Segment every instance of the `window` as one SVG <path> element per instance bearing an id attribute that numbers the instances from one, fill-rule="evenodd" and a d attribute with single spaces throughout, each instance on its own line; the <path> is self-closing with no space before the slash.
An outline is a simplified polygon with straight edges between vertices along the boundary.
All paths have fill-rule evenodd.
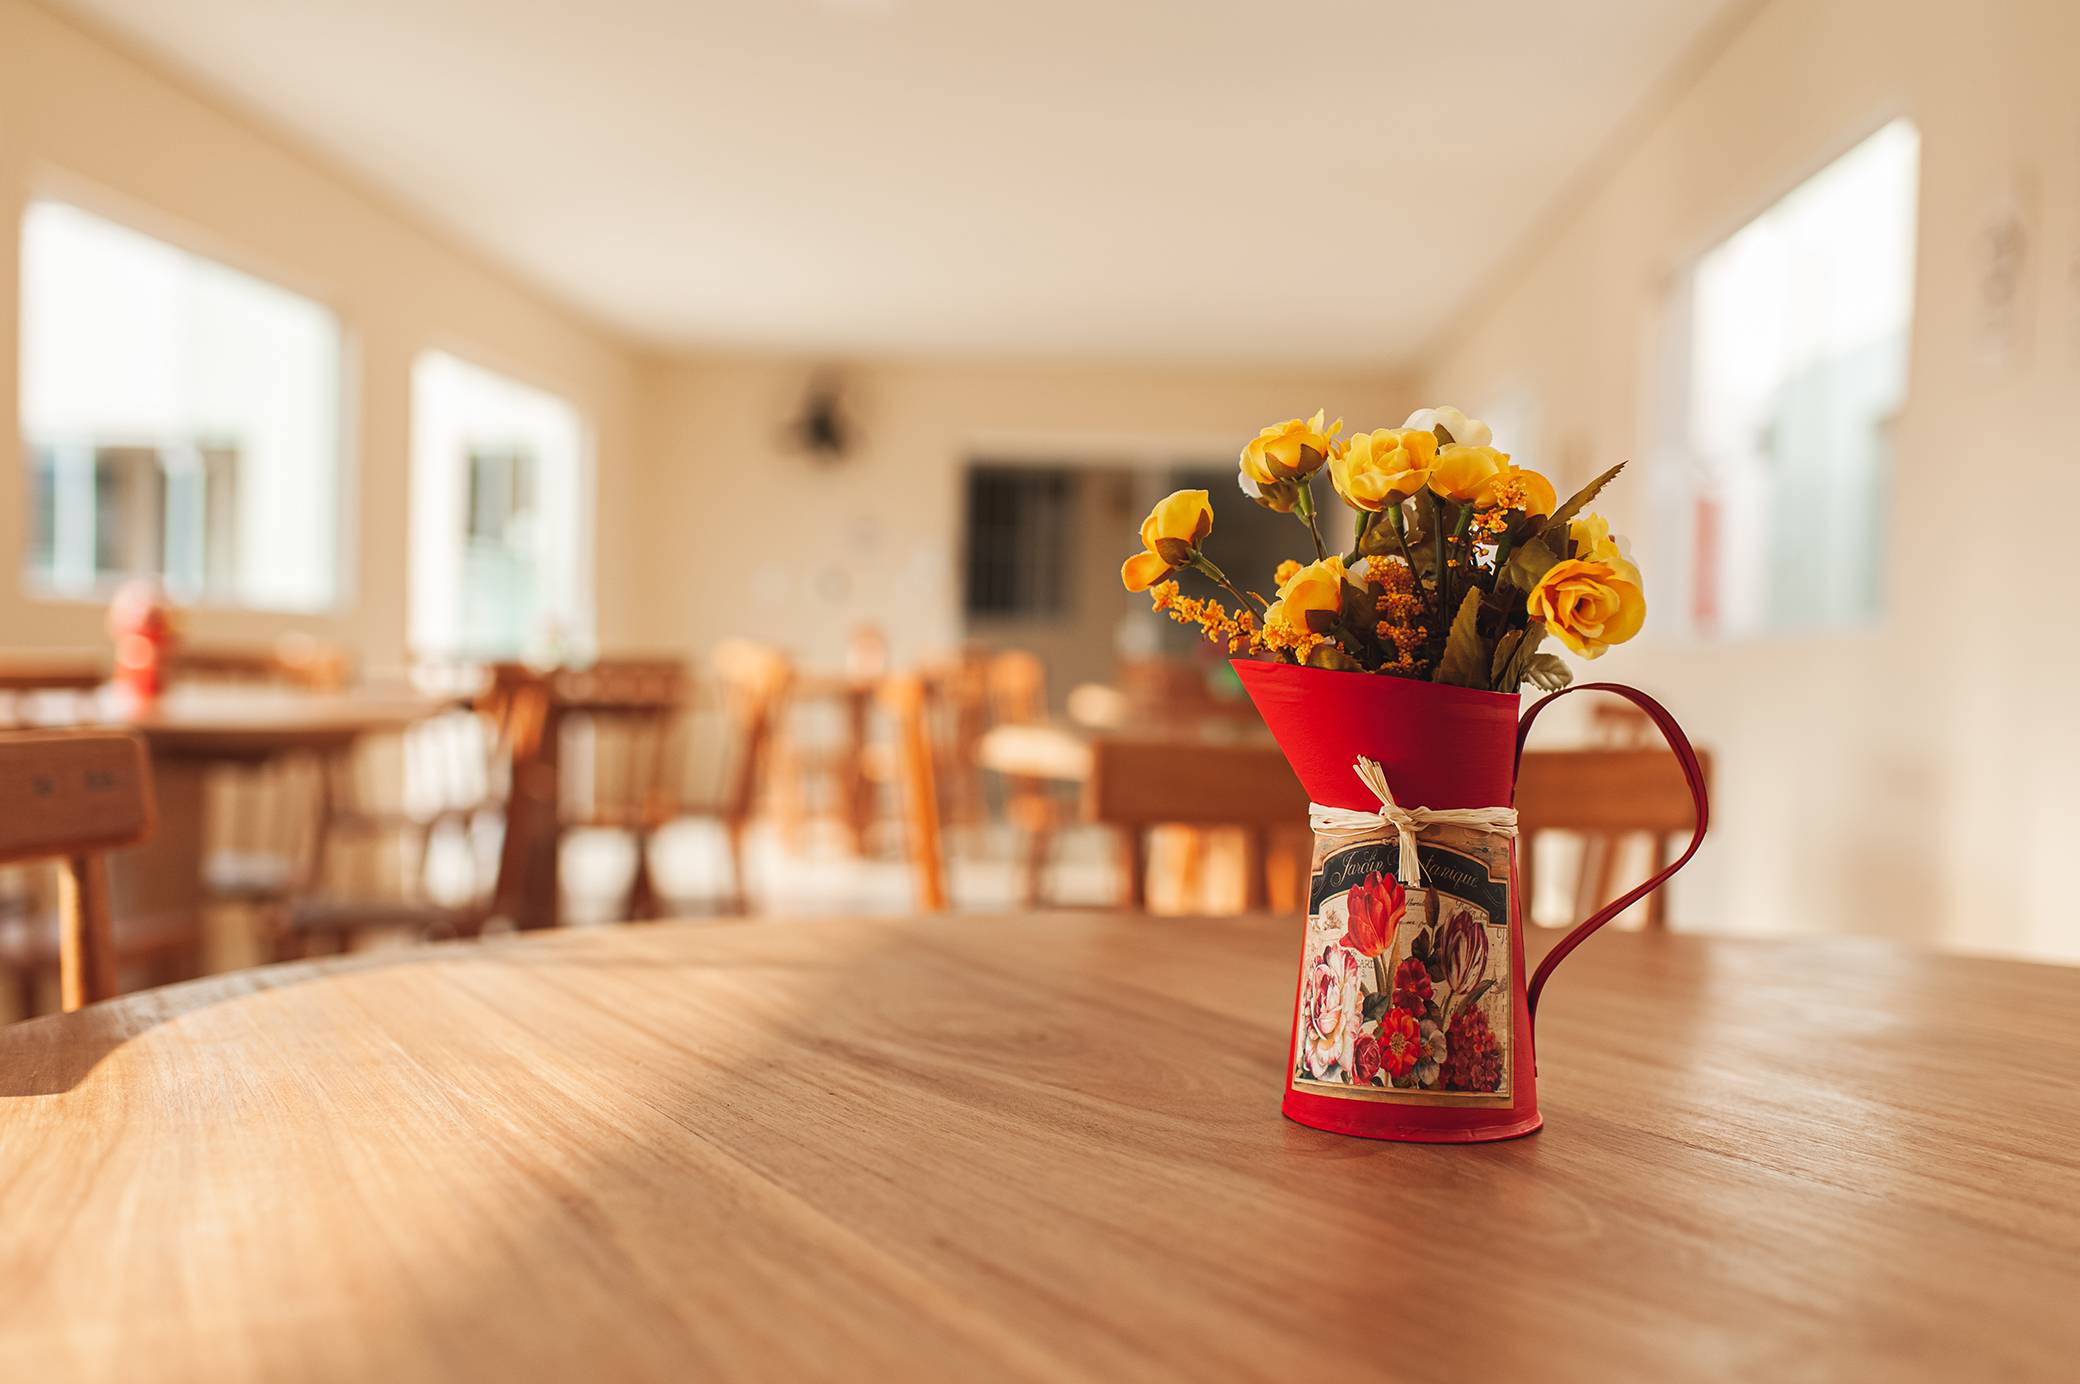
<path id="1" fill-rule="evenodd" d="M 308 299 L 62 203 L 37 200 L 25 212 L 22 240 L 21 397 L 28 509 L 27 579 L 32 591 L 95 600 L 125 576 L 157 576 L 175 598 L 302 613 L 333 607 L 339 587 L 341 329 L 335 315 Z"/>
<path id="2" fill-rule="evenodd" d="M 588 579 L 590 510 L 583 423 L 576 409 L 564 400 L 443 353 L 421 355 L 413 371 L 413 480 L 411 636 L 415 649 L 476 656 L 556 658 L 590 648 L 592 613 Z"/>
<path id="3" fill-rule="evenodd" d="M 1698 260 L 1679 285 L 1669 307 L 1675 372 L 1656 506 L 1683 560 L 1659 567 L 1674 588 L 1667 607 L 1691 633 L 1707 638 L 1868 624 L 1881 612 L 1890 423 L 1904 400 L 1912 303 L 1919 140 L 1914 125 L 1902 119 L 1881 129 Z"/>
<path id="4" fill-rule="evenodd" d="M 1062 615 L 1067 605 L 1069 529 L 1072 511 L 1072 475 L 1063 469 L 980 464 L 969 471 L 967 485 L 967 544 L 965 610 L 969 617 L 1047 618 Z"/>

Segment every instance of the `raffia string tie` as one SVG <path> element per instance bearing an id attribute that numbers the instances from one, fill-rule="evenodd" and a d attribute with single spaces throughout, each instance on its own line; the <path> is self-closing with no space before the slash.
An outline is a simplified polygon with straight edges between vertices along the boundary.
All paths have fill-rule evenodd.
<path id="1" fill-rule="evenodd" d="M 1398 878 L 1403 885 L 1421 884 L 1418 837 L 1429 826 L 1452 826 L 1513 838 L 1517 832 L 1517 812 L 1509 807 L 1446 809 L 1406 808 L 1397 803 L 1380 764 L 1362 755 L 1353 766 L 1357 776 L 1381 803 L 1377 812 L 1334 807 L 1310 802 L 1309 819 L 1313 833 L 1333 847 L 1383 839 L 1387 829 L 1397 834 Z"/>

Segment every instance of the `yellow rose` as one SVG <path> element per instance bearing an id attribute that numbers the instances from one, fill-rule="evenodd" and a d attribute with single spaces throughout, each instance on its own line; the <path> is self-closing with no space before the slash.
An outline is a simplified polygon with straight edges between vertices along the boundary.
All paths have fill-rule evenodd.
<path id="1" fill-rule="evenodd" d="M 1488 446 L 1492 440 L 1491 430 L 1485 422 L 1470 418 L 1458 409 L 1450 406 L 1439 406 L 1432 408 L 1420 409 L 1413 413 L 1404 424 L 1404 428 L 1440 432 L 1452 442 L 1476 446 Z"/>
<path id="2" fill-rule="evenodd" d="M 1428 483 L 1430 468 L 1436 459 L 1438 446 L 1435 434 L 1422 429 L 1381 430 L 1353 435 L 1342 455 L 1330 461 L 1330 474 L 1335 490 L 1353 507 L 1377 513 L 1422 489 Z"/>
<path id="3" fill-rule="evenodd" d="M 1159 502 L 1145 519 L 1140 532 L 1144 550 L 1126 560 L 1121 573 L 1124 587 L 1131 592 L 1142 591 L 1167 577 L 1171 572 L 1188 563 L 1212 528 L 1213 515 L 1207 490 L 1178 490 Z"/>
<path id="4" fill-rule="evenodd" d="M 1644 594 L 1635 580 L 1629 580 L 1608 562 L 1567 558 L 1549 568 L 1526 598 L 1529 617 L 1539 620 L 1571 650 L 1587 658 L 1599 658 L 1609 646 L 1630 640 L 1642 626 L 1645 610 Z"/>
<path id="5" fill-rule="evenodd" d="M 1489 446 L 1453 443 L 1441 448 L 1428 477 L 1429 488 L 1441 498 L 1462 504 L 1475 501 L 1489 481 L 1505 470 L 1509 457 Z"/>
<path id="6" fill-rule="evenodd" d="M 1336 623 L 1343 605 L 1346 572 L 1341 557 L 1330 556 L 1298 569 L 1279 584 L 1277 600 L 1265 614 L 1266 625 L 1279 624 L 1316 634 L 1326 634 Z"/>
<path id="7" fill-rule="evenodd" d="M 1506 456 L 1504 466 L 1484 483 L 1475 498 L 1476 507 L 1483 510 L 1493 509 L 1518 510 L 1537 516 L 1549 516 L 1557 506 L 1557 496 L 1549 480 L 1537 472 L 1508 465 Z"/>
<path id="8" fill-rule="evenodd" d="M 1272 487 L 1283 481 L 1305 479 L 1339 451 L 1342 445 L 1334 438 L 1344 425 L 1341 418 L 1324 428 L 1325 410 L 1320 410 L 1309 420 L 1294 419 L 1265 428 L 1240 452 L 1241 475 L 1261 488 Z"/>
<path id="9" fill-rule="evenodd" d="M 1643 589 L 1643 585 L 1637 568 L 1625 551 L 1623 540 L 1611 534 L 1607 518 L 1593 513 L 1580 516 L 1570 522 L 1569 534 L 1574 554 L 1585 560 L 1601 562 L 1612 567 L 1620 577 Z"/>

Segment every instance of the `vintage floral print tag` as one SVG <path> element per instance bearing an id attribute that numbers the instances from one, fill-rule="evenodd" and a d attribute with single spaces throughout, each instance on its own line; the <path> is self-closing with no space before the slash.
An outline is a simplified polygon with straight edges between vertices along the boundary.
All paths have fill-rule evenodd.
<path id="1" fill-rule="evenodd" d="M 1469 830 L 1441 827 L 1429 830 L 1420 848 L 1424 886 L 1404 888 L 1397 879 L 1398 849 L 1392 840 L 1316 849 L 1292 1074 L 1295 1086 L 1318 1094 L 1417 1103 L 1507 1103 L 1510 1096 L 1510 961 L 1507 839 Z"/>

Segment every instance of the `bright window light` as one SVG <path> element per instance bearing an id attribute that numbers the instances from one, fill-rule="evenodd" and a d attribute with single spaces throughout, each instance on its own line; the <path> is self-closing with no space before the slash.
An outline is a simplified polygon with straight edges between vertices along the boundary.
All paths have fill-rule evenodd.
<path id="1" fill-rule="evenodd" d="M 571 403 L 447 354 L 431 351 L 420 356 L 413 368 L 413 468 L 411 641 L 417 651 L 478 657 L 555 659 L 589 650 L 593 629 L 589 579 L 590 500 L 584 423 Z"/>
<path id="2" fill-rule="evenodd" d="M 1699 259 L 1677 287 L 1669 314 L 1678 348 L 1657 503 L 1682 560 L 1657 567 L 1673 589 L 1666 607 L 1695 636 L 1716 638 L 1869 625 L 1881 612 L 1892 421 L 1905 399 L 1914 274 L 1919 139 L 1914 125 L 1901 119 L 1879 130 Z"/>
<path id="3" fill-rule="evenodd" d="M 334 607 L 339 592 L 341 328 L 333 313 L 308 299 L 63 203 L 36 200 L 23 221 L 20 405 L 28 471 L 27 584 L 43 594 L 96 600 L 126 576 L 157 576 L 177 600 L 315 613 Z"/>

